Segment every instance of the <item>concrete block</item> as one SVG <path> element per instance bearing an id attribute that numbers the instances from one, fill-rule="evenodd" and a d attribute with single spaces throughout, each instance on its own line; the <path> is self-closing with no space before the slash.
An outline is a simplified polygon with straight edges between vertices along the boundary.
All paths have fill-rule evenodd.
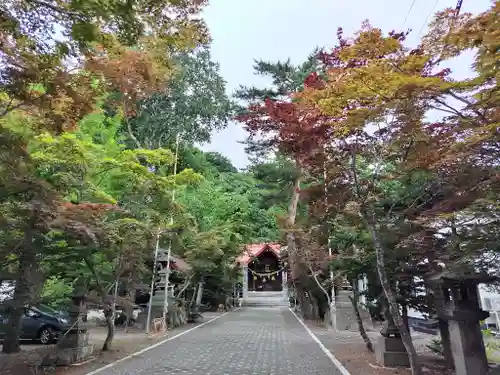
<path id="1" fill-rule="evenodd" d="M 76 363 L 82 362 L 90 358 L 94 351 L 94 345 L 85 345 L 87 346 L 82 346 L 78 348 L 70 348 L 61 350 L 57 354 L 57 359 L 56 366 L 67 366 Z"/>
<path id="2" fill-rule="evenodd" d="M 67 366 L 76 363 L 83 362 L 92 357 L 94 350 L 94 344 L 89 344 L 75 348 L 59 348 L 54 352 L 48 354 L 42 359 L 40 367 Z"/>

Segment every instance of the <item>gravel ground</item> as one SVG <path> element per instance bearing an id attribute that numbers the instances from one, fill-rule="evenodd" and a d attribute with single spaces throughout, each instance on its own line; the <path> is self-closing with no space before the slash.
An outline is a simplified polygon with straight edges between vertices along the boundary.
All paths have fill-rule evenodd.
<path id="1" fill-rule="evenodd" d="M 305 323 L 318 338 L 333 354 L 345 367 L 352 375 L 411 375 L 411 370 L 403 368 L 392 368 L 382 367 L 375 361 L 375 355 L 367 350 L 358 332 L 336 332 L 332 330 L 327 330 L 321 325 L 310 322 Z M 426 346 L 435 336 L 414 332 L 412 334 L 415 346 L 419 352 L 424 368 L 425 375 L 451 375 L 454 373 L 444 369 L 443 362 L 429 351 Z M 367 332 L 374 346 L 376 342 L 376 338 L 380 335 L 378 331 Z"/>

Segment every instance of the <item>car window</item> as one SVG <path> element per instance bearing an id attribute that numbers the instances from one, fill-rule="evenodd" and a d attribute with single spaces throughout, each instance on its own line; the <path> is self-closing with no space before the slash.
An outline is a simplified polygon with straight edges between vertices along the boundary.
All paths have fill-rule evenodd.
<path id="1" fill-rule="evenodd" d="M 27 309 L 25 310 L 25 314 L 27 317 L 31 317 L 31 318 L 39 316 L 41 314 L 39 314 L 33 310 L 29 309 Z"/>
<path id="2" fill-rule="evenodd" d="M 59 312 L 56 310 L 46 305 L 40 304 L 42 305 L 37 305 L 36 308 L 43 313 L 49 313 L 47 314 L 57 315 Z"/>
<path id="3" fill-rule="evenodd" d="M 0 324 L 7 324 L 8 320 L 8 316 L 5 314 L 0 314 Z"/>

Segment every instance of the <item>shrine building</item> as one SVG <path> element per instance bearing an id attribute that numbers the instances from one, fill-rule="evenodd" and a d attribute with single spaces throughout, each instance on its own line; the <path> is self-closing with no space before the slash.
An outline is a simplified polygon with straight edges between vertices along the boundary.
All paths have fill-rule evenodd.
<path id="1" fill-rule="evenodd" d="M 242 270 L 242 288 L 243 300 L 247 300 L 249 293 L 270 292 L 282 292 L 285 296 L 286 292 L 287 273 L 281 260 L 282 245 L 273 243 L 263 243 L 259 244 L 254 244 L 246 245 L 242 254 L 237 258 L 237 262 L 240 266 Z"/>

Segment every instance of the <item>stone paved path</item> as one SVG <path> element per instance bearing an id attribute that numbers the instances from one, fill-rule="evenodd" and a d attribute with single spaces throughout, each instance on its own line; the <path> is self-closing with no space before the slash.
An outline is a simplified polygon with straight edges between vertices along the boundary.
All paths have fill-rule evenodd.
<path id="1" fill-rule="evenodd" d="M 217 320 L 148 351 L 137 357 L 129 359 L 99 373 L 99 375 L 165 375 L 169 374 L 188 375 L 341 375 L 335 366 L 289 310 L 277 308 L 246 308 L 228 314 Z"/>

